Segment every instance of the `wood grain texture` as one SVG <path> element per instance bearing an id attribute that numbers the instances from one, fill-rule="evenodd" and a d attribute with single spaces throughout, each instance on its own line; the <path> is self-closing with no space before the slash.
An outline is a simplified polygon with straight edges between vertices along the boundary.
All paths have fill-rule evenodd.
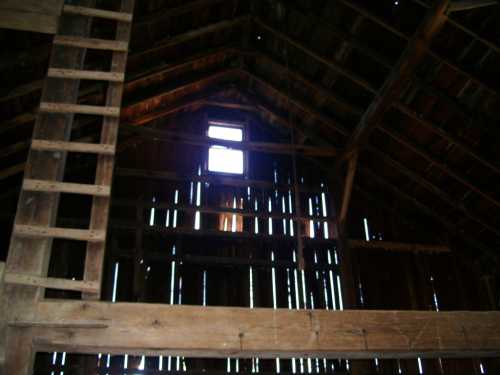
<path id="1" fill-rule="evenodd" d="M 86 105 L 63 103 L 59 103 L 42 102 L 40 105 L 40 112 L 59 113 L 78 114 L 99 115 L 117 117 L 120 115 L 120 107 L 110 107 L 100 106 Z"/>
<path id="2" fill-rule="evenodd" d="M 110 196 L 110 187 L 108 186 L 61 182 L 27 179 L 23 180 L 23 189 L 27 191 L 52 192 L 66 193 L 88 195 L 108 197 Z"/>
<path id="3" fill-rule="evenodd" d="M 0 28 L 5 28 L 18 30 L 29 31 L 51 34 L 56 34 L 60 14 L 62 9 L 63 0 L 46 0 L 42 1 L 34 0 L 2 0 L 0 3 Z"/>
<path id="4" fill-rule="evenodd" d="M 79 6 L 71 5 L 64 5 L 63 10 L 65 13 L 69 14 L 101 18 L 119 21 L 126 22 L 132 22 L 132 14 L 130 13 L 109 11 L 105 10 Z"/>
<path id="5" fill-rule="evenodd" d="M 83 301 L 43 301 L 38 306 L 37 317 L 33 324 L 41 321 L 67 325 L 80 320 L 103 322 L 108 328 L 92 329 L 35 329 L 34 335 L 35 345 L 38 350 L 63 350 L 91 353 L 103 352 L 115 354 L 178 355 L 193 357 L 252 357 L 271 358 L 275 357 L 382 358 L 499 356 L 500 352 L 500 312 L 453 312 L 349 310 L 345 311 L 231 308 L 227 307 L 175 306 L 153 304 L 111 303 Z"/>
<path id="6" fill-rule="evenodd" d="M 103 154 L 110 155 L 114 155 L 116 147 L 112 145 L 102 144 L 98 144 L 78 142 L 55 141 L 39 140 L 33 140 L 31 146 L 32 149 L 42 151 L 65 151 L 83 153 Z"/>
<path id="7" fill-rule="evenodd" d="M 120 82 L 124 81 L 124 72 L 106 72 L 100 71 L 78 70 L 70 69 L 52 68 L 48 69 L 48 76 L 53 78 L 72 79 L 99 80 L 105 81 Z"/>
<path id="8" fill-rule="evenodd" d="M 75 47 L 92 49 L 105 50 L 124 52 L 128 52 L 128 42 L 114 40 L 110 40 L 91 38 L 85 38 L 69 36 L 61 36 L 57 35 L 59 36 L 54 37 L 54 44 Z"/>
<path id="9" fill-rule="evenodd" d="M 104 241 L 105 237 L 105 231 L 98 231 L 79 229 L 45 227 L 30 225 L 14 225 L 14 232 L 16 236 L 28 238 L 57 238 L 96 242 Z"/>
<path id="10" fill-rule="evenodd" d="M 14 273 L 5 273 L 5 283 L 40 287 L 53 289 L 89 292 L 95 293 L 99 288 L 99 284 L 94 282 L 47 277 L 42 277 L 22 274 Z"/>

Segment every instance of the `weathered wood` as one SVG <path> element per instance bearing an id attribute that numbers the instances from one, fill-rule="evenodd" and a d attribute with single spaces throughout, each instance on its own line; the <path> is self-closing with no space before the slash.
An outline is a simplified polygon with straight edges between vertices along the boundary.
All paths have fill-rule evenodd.
<path id="1" fill-rule="evenodd" d="M 34 139 L 31 144 L 31 148 L 35 150 L 51 151 L 55 152 L 59 151 L 63 151 L 83 153 L 101 154 L 114 155 L 116 147 L 113 145 L 101 144 L 97 144 L 77 142 L 53 141 L 40 140 Z"/>
<path id="2" fill-rule="evenodd" d="M 36 353 L 33 346 L 33 342 L 30 329 L 22 328 L 14 328 L 8 327 L 6 341 L 8 344 L 5 349 L 5 355 L 6 361 L 4 365 L 3 372 L 4 375 L 10 374 L 17 375 L 29 375 L 33 374 L 34 361 Z"/>
<path id="3" fill-rule="evenodd" d="M 157 355 L 176 355 L 192 357 L 253 357 L 268 358 L 279 357 L 374 358 L 449 357 L 496 356 L 500 355 L 500 312 L 361 311 L 355 310 L 343 311 L 233 308 L 229 307 L 173 306 L 168 305 L 65 301 L 44 301 L 39 304 L 37 316 L 31 322 L 57 322 L 66 324 L 77 323 L 81 320 L 103 322 L 110 327 L 95 329 L 81 329 L 33 328 L 34 344 L 37 350 L 94 353 Z"/>
<path id="4" fill-rule="evenodd" d="M 0 180 L 2 180 L 15 175 L 19 174 L 23 172 L 25 168 L 25 163 L 21 163 L 11 167 L 3 169 L 0 173 Z"/>
<path id="5" fill-rule="evenodd" d="M 14 273 L 6 273 L 4 282 L 7 284 L 12 284 L 32 286 L 39 287 L 62 290 L 77 291 L 92 293 L 96 293 L 99 289 L 100 285 L 95 282 L 77 280 L 63 279 L 48 277 L 43 277 Z"/>
<path id="6" fill-rule="evenodd" d="M 417 252 L 440 253 L 447 253 L 451 252 L 450 248 L 446 245 L 434 244 L 424 244 L 396 242 L 386 241 L 369 241 L 353 239 L 348 240 L 350 248 L 369 249 L 377 249 L 389 251 L 404 252 Z"/>
<path id="7" fill-rule="evenodd" d="M 356 151 L 351 157 L 348 164 L 347 174 L 346 175 L 342 198 L 342 202 L 341 207 L 339 219 L 341 224 L 339 225 L 344 225 L 347 217 L 348 211 L 353 185 L 355 175 L 357 166 L 358 153 Z"/>
<path id="8" fill-rule="evenodd" d="M 191 213 L 198 211 L 202 213 L 212 214 L 216 215 L 225 213 L 228 214 L 236 214 L 245 217 L 252 217 L 279 219 L 287 219 L 307 221 L 309 220 L 320 221 L 327 221 L 332 220 L 332 216 L 323 217 L 319 219 L 315 216 L 302 216 L 300 217 L 295 214 L 274 212 L 260 211 L 251 210 L 226 208 L 222 207 L 200 206 L 194 206 L 183 204 L 162 203 L 162 202 L 155 203 L 148 201 L 142 203 L 146 208 L 165 209 L 176 209 L 180 211 L 185 211 Z M 112 206 L 121 207 L 137 207 L 137 202 L 132 200 L 116 199 L 112 199 Z"/>
<path id="9" fill-rule="evenodd" d="M 346 147 L 345 153 L 348 154 L 368 140 L 369 135 L 374 128 L 379 125 L 386 111 L 391 107 L 393 102 L 398 98 L 405 83 L 413 74 L 418 65 L 425 55 L 432 39 L 440 30 L 444 24 L 447 18 L 445 13 L 450 0 L 440 0 L 436 4 L 428 13 L 426 17 L 410 40 L 405 50 L 374 99 L 364 114 L 350 138 Z"/>
<path id="10" fill-rule="evenodd" d="M 381 151 L 377 150 L 372 147 L 369 147 L 370 152 L 376 155 L 386 164 L 392 168 L 408 177 L 412 180 L 440 198 L 442 201 L 455 209 L 464 213 L 465 217 L 470 219 L 476 222 L 486 229 L 499 236 L 500 236 L 500 229 L 489 223 L 481 217 L 475 214 L 461 202 L 455 199 L 449 195 L 438 186 L 431 182 L 427 179 L 419 175 Z"/>
<path id="11" fill-rule="evenodd" d="M 73 47 L 92 49 L 113 51 L 124 52 L 128 52 L 128 42 L 124 41 L 114 40 L 110 40 L 91 38 L 86 38 L 70 36 L 64 36 L 58 35 L 54 37 L 53 43 L 57 45 L 61 45 Z"/>
<path id="12" fill-rule="evenodd" d="M 125 22 L 132 22 L 132 14 L 123 12 L 117 12 L 99 9 L 94 8 L 71 5 L 67 4 L 63 6 L 63 12 L 69 14 L 85 16 L 95 17 L 113 20 Z"/>
<path id="13" fill-rule="evenodd" d="M 56 34 L 59 18 L 64 0 L 48 0 L 44 1 L 30 0 L 24 0 L 20 1 L 12 0 L 2 0 L 0 3 L 0 27 L 3 28 L 52 34 Z"/>
<path id="14" fill-rule="evenodd" d="M 152 139 L 177 143 L 179 142 L 190 145 L 203 146 L 209 146 L 213 144 L 245 150 L 260 152 L 282 154 L 288 154 L 297 153 L 305 156 L 332 157 L 336 155 L 336 150 L 332 147 L 329 148 L 323 147 L 303 145 L 293 145 L 282 143 L 260 142 L 243 141 L 239 142 L 220 140 L 215 140 L 211 138 L 188 133 L 176 132 L 164 130 L 159 130 L 133 126 L 128 126 L 122 125 L 120 129 L 124 132 L 130 132 L 140 136 Z"/>
<path id="15" fill-rule="evenodd" d="M 290 185 L 286 184 L 276 184 L 270 181 L 264 180 L 249 180 L 241 178 L 241 179 L 216 175 L 207 175 L 203 176 L 193 175 L 185 175 L 170 171 L 145 170 L 129 168 L 117 168 L 115 172 L 116 176 L 138 178 L 153 179 L 177 181 L 196 181 L 205 182 L 216 185 L 221 185 L 246 188 L 250 186 L 261 189 L 280 190 L 284 190 L 288 191 L 290 189 Z M 304 191 L 319 193 L 321 192 L 321 188 L 308 185 L 300 185 L 300 191 Z"/>
<path id="16" fill-rule="evenodd" d="M 335 71 L 335 72 L 344 76 L 353 82 L 371 92 L 376 92 L 376 88 L 373 87 L 373 85 L 361 77 L 343 67 L 332 59 L 327 58 L 320 55 L 312 51 L 296 41 L 285 34 L 275 29 L 271 26 L 266 24 L 257 18 L 256 24 L 271 33 L 276 37 L 287 42 L 289 44 L 303 52 L 315 58 L 316 60 L 320 61 L 331 69 Z"/>
<path id="17" fill-rule="evenodd" d="M 452 12 L 466 10 L 474 9 L 476 8 L 490 6 L 494 5 L 498 5 L 498 1 L 496 0 L 452 0 L 447 11 Z"/>
<path id="18" fill-rule="evenodd" d="M 7 326 L 6 325 L 7 321 L 6 310 L 6 302 L 4 298 L 4 278 L 5 262 L 0 262 L 0 375 L 3 374 L 3 368 L 5 360 L 5 354 L 6 330 Z"/>
<path id="19" fill-rule="evenodd" d="M 482 79 L 478 77 L 476 73 L 468 71 L 466 71 L 456 63 L 443 56 L 441 52 L 437 52 L 433 49 L 428 48 L 428 53 L 439 63 L 446 65 L 455 71 L 467 77 L 470 81 L 475 83 L 487 90 L 491 95 L 499 96 L 498 92 L 494 89 Z M 412 36 L 409 36 L 397 29 L 382 19 L 358 4 L 350 0 L 336 0 L 338 1 L 385 29 L 402 39 L 406 40 L 410 40 Z M 498 51 L 499 47 L 488 41 L 480 37 L 469 29 L 450 18 L 448 18 L 448 22 L 452 24 L 468 34 L 484 43 L 493 49 Z M 413 0 L 417 2 L 422 5 L 422 0 Z"/>
<path id="20" fill-rule="evenodd" d="M 57 235 L 72 230 L 68 229 L 49 228 L 55 226 L 60 193 L 47 194 L 35 192 L 20 191 L 14 229 L 11 238 L 6 267 L 6 272 L 44 277 L 48 271 L 53 238 L 48 236 L 51 230 Z M 29 374 L 32 367 L 34 354 L 28 341 L 29 337 L 21 339 L 19 329 L 8 328 L 7 340 L 6 367 L 9 374 Z M 67 154 L 63 152 L 56 158 L 47 153 L 30 152 L 27 160 L 25 172 L 26 178 L 62 181 Z M 42 138 L 60 141 L 69 141 L 74 117 L 72 114 L 64 115 L 39 112 L 33 133 L 33 138 Z M 8 316 L 23 311 L 33 313 L 32 307 L 44 296 L 44 288 L 24 285 L 7 285 L 5 289 L 6 300 L 9 306 Z M 77 103 L 79 82 L 75 80 L 62 81 L 58 80 L 46 80 L 42 94 L 42 101 Z M 82 69 L 86 51 L 82 49 L 63 48 L 56 44 L 52 49 L 50 66 L 64 66 L 70 69 Z M 90 23 L 88 19 L 76 19 L 68 20 L 61 17 L 58 32 L 62 34 L 69 33 L 83 37 L 87 36 L 90 30 Z M 93 0 L 83 1 L 90 4 Z M 33 237 L 34 233 L 41 236 Z M 16 234 L 16 228 L 21 232 Z"/>
<path id="21" fill-rule="evenodd" d="M 23 180 L 23 189 L 27 191 L 52 192 L 66 193 L 110 197 L 110 187 L 108 186 L 73 183 L 70 183 L 51 181 L 28 179 Z"/>
<path id="22" fill-rule="evenodd" d="M 120 115 L 120 107 L 104 106 L 83 105 L 77 104 L 61 103 L 57 103 L 42 102 L 40 105 L 40 111 L 43 112 L 57 113 L 80 114 L 97 115 L 117 117 Z"/>
<path id="23" fill-rule="evenodd" d="M 53 68 L 49 68 L 47 75 L 52 78 L 73 79 L 98 80 L 117 82 L 123 82 L 125 74 L 120 72 L 105 72 L 99 71 L 77 70 L 69 69 Z"/>
<path id="24" fill-rule="evenodd" d="M 98 291 L 93 293 L 82 293 L 83 299 L 99 299 L 104 263 L 106 245 L 104 236 L 103 241 L 97 242 L 88 242 L 86 251 L 84 279 L 90 281 L 96 282 L 99 286 Z M 107 229 L 109 217 L 110 200 L 109 196 L 104 197 L 94 196 L 92 205 L 90 221 L 90 230 L 102 231 L 105 234 Z M 114 155 L 99 154 L 97 160 L 97 167 L 95 181 L 95 185 L 102 185 L 111 187 L 113 178 L 114 161 L 115 161 Z M 100 143 L 115 147 L 118 139 L 118 129 L 120 121 L 120 117 L 104 117 L 103 124 L 101 132 Z M 108 88 L 106 95 L 106 106 L 111 107 L 120 108 L 124 89 L 123 82 L 110 82 Z M 128 54 L 116 50 L 112 55 L 111 72 L 121 74 L 125 74 Z M 117 27 L 115 38 L 117 42 L 126 44 L 128 47 L 131 31 L 131 23 L 120 22 Z M 135 0 L 122 0 L 120 11 L 131 14 L 133 12 Z"/>
<path id="25" fill-rule="evenodd" d="M 432 164 L 432 166 L 442 171 L 446 174 L 462 184 L 472 191 L 491 203 L 500 208 L 500 200 L 494 197 L 480 188 L 467 177 L 460 172 L 453 169 L 441 160 L 434 156 L 424 148 L 416 144 L 407 137 L 392 129 L 390 130 L 384 127 L 378 127 L 379 131 L 387 135 L 408 149 L 422 157 Z"/>
<path id="26" fill-rule="evenodd" d="M 15 236 L 33 238 L 58 238 L 84 241 L 97 242 L 101 242 L 105 240 L 105 231 L 101 231 L 77 229 L 65 228 L 49 227 L 45 227 L 30 225 L 14 225 L 14 232 Z"/>
<path id="27" fill-rule="evenodd" d="M 167 37 L 164 41 L 160 42 L 152 48 L 133 54 L 130 58 L 130 64 L 135 65 L 141 61 L 151 59 L 159 55 L 172 46 L 192 40 L 206 34 L 217 32 L 227 29 L 242 25 L 250 19 L 248 16 L 242 16 L 234 19 L 222 21 L 199 28 L 199 29 L 187 32 L 172 38 Z"/>

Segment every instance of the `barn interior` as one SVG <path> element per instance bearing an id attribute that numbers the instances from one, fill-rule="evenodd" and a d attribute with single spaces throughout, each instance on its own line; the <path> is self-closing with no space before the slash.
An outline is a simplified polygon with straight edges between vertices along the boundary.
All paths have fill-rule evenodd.
<path id="1" fill-rule="evenodd" d="M 500 159 L 498 149 L 500 109 L 500 4 L 497 0 L 44 0 L 0 0 L 0 205 L 0 370 L 4 374 L 236 374 L 469 375 L 500 374 Z"/>

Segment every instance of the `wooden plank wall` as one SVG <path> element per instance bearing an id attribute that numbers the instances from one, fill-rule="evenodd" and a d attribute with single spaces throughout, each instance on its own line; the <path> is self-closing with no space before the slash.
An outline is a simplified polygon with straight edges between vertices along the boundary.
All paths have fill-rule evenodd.
<path id="1" fill-rule="evenodd" d="M 0 262 L 0 375 L 3 374 L 4 355 L 5 349 L 5 335 L 4 331 L 5 329 L 5 314 L 4 310 L 5 308 L 5 304 L 3 298 L 3 281 L 5 266 L 5 262 Z"/>
<path id="2" fill-rule="evenodd" d="M 62 9 L 63 0 L 0 0 L 0 28 L 3 28 L 51 34 L 56 34 L 60 14 Z"/>

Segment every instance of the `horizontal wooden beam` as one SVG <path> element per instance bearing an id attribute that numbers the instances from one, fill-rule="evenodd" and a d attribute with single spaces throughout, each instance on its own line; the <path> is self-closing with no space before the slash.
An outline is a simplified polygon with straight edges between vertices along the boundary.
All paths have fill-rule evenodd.
<path id="1" fill-rule="evenodd" d="M 35 349 L 39 351 L 63 351 L 85 353 L 98 353 L 156 355 L 175 355 L 191 357 L 287 358 L 298 357 L 347 358 L 478 357 L 500 356 L 500 312 L 454 312 L 350 310 L 346 311 L 269 309 L 261 308 L 256 309 L 225 307 L 175 306 L 157 304 L 62 301 L 39 302 L 35 319 L 23 322 L 23 315 L 16 319 L 25 326 L 31 325 Z M 95 322 L 85 328 L 76 328 L 81 321 Z M 102 323 L 102 328 L 96 328 L 95 321 Z"/>
<path id="2" fill-rule="evenodd" d="M 490 6 L 499 4 L 499 0 L 453 0 L 455 1 L 451 1 L 448 11 L 451 12 L 466 10 L 477 9 L 475 8 Z"/>
<path id="3" fill-rule="evenodd" d="M 43 33 L 52 34 L 56 33 L 63 2 L 63 0 L 48 0 L 40 2 L 36 1 L 30 1 L 2 0 L 0 3 L 0 27 L 10 29 Z"/>
<path id="4" fill-rule="evenodd" d="M 240 142 L 219 140 L 215 140 L 211 138 L 194 134 L 178 132 L 163 130 L 159 130 L 136 126 L 131 126 L 121 125 L 121 132 L 130 132 L 142 137 L 168 142 L 179 143 L 196 146 L 210 146 L 215 144 L 227 147 L 251 151 L 278 154 L 289 154 L 298 153 L 306 156 L 327 157 L 332 157 L 336 155 L 336 150 L 332 147 L 327 148 L 323 147 L 302 145 L 293 145 L 281 143 L 261 142 L 244 141 Z"/>
<path id="5" fill-rule="evenodd" d="M 98 282 L 67 279 L 48 277 L 43 277 L 18 273 L 6 272 L 4 280 L 5 284 L 13 284 L 48 288 L 52 289 L 76 291 L 91 293 L 95 293 L 99 291 L 100 283 Z"/>
<path id="6" fill-rule="evenodd" d="M 252 180 L 248 179 L 215 175 L 207 175 L 203 176 L 193 175 L 185 175 L 170 171 L 148 170 L 128 168 L 117 168 L 115 171 L 116 176 L 124 177 L 148 179 L 168 180 L 173 181 L 180 181 L 184 182 L 189 181 L 198 181 L 218 185 L 246 188 L 250 186 L 261 189 L 280 190 L 287 190 L 292 189 L 292 185 L 284 184 L 276 184 L 271 181 L 265 180 Z M 300 185 L 300 191 L 307 192 L 313 192 L 318 194 L 322 192 L 322 188 L 309 185 Z"/>
<path id="7" fill-rule="evenodd" d="M 382 241 L 376 240 L 372 241 L 368 241 L 356 239 L 349 239 L 349 248 L 366 249 L 377 249 L 389 251 L 404 252 L 419 252 L 442 253 L 447 253 L 451 251 L 449 246 L 445 245 L 435 244 L 425 244 L 409 243 L 386 241 Z"/>

